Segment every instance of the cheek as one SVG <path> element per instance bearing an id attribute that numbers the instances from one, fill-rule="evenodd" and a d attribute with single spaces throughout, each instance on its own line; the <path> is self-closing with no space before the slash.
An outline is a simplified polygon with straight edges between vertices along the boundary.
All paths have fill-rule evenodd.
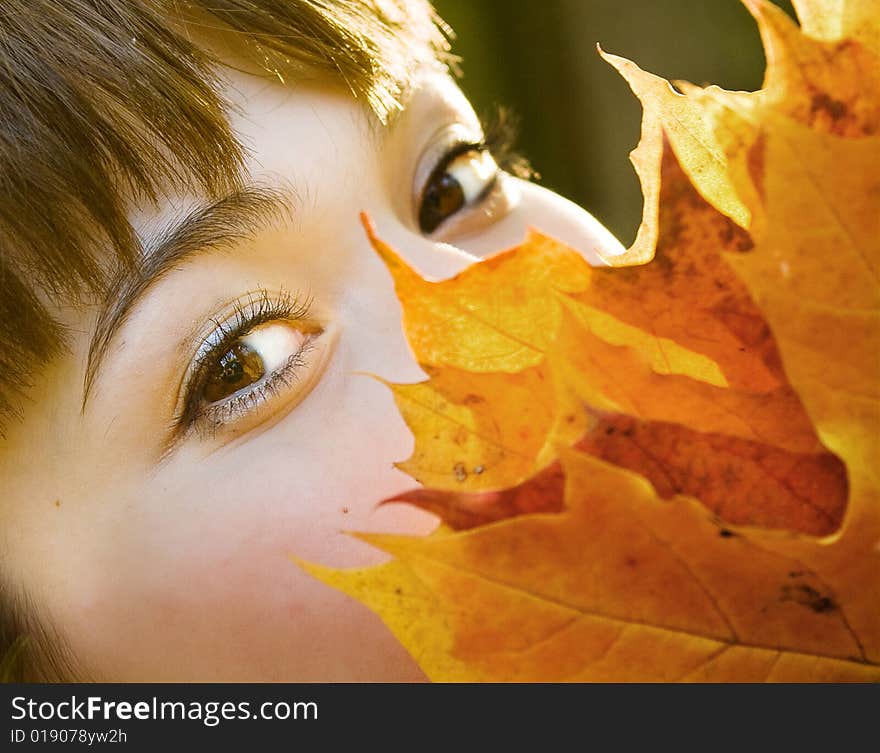
<path id="1" fill-rule="evenodd" d="M 121 506 L 100 546 L 90 553 L 91 576 L 78 585 L 80 599 L 71 616 L 74 635 L 89 637 L 82 651 L 97 650 L 95 663 L 114 677 L 202 679 L 337 679 L 418 678 L 418 671 L 377 618 L 356 602 L 308 577 L 290 559 L 290 555 L 336 567 L 363 566 L 384 560 L 381 553 L 341 532 L 345 530 L 426 533 L 435 526 L 434 518 L 398 504 L 376 509 L 377 500 L 415 485 L 392 465 L 410 452 L 411 440 L 385 387 L 366 377 L 351 376 L 343 359 L 295 412 L 260 436 L 228 446 L 199 461 L 182 458 L 156 476 L 135 504 Z"/>
<path id="2" fill-rule="evenodd" d="M 418 674 L 405 654 L 375 616 L 348 597 L 315 581 L 290 561 L 290 555 L 339 566 L 371 563 L 380 558 L 370 548 L 338 532 L 351 518 L 353 529 L 419 529 L 403 515 L 387 512 L 382 523 L 369 524 L 373 499 L 350 493 L 349 514 L 343 514 L 337 494 L 307 501 L 301 496 L 239 495 L 234 478 L 221 490 L 206 489 L 199 497 L 168 496 L 161 500 L 146 499 L 157 511 L 133 516 L 112 544 L 93 554 L 91 575 L 71 585 L 73 611 L 65 622 L 79 639 L 74 649 L 112 680 L 335 680 L 417 679 Z M 313 512 L 309 503 L 325 504 L 328 512 Z"/>
<path id="3" fill-rule="evenodd" d="M 117 575 L 95 583 L 97 598 L 83 601 L 71 626 L 79 639 L 73 650 L 98 669 L 97 679 L 111 680 L 288 681 L 418 679 L 418 671 L 377 618 L 357 603 L 309 578 L 286 558 L 289 547 L 256 527 L 229 531 L 222 520 L 198 527 L 198 537 L 185 548 L 153 550 L 155 557 L 140 563 L 117 560 Z"/>

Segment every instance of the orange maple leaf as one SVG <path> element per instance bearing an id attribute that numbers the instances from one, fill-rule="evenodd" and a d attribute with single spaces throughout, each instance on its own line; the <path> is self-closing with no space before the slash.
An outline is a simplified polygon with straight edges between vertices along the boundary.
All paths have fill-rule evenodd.
<path id="1" fill-rule="evenodd" d="M 449 524 L 429 537 L 357 535 L 395 557 L 380 567 L 340 571 L 303 563 L 308 571 L 373 608 L 434 680 L 880 680 L 880 409 L 880 299 L 876 267 L 880 251 L 880 174 L 868 167 L 880 164 L 880 68 L 876 3 L 795 2 L 805 26 L 802 30 L 768 2 L 745 0 L 760 26 L 769 62 L 764 88 L 755 94 L 670 84 L 615 56 L 605 56 L 625 76 L 645 107 L 641 140 L 633 158 L 646 198 L 642 224 L 634 246 L 609 269 L 590 269 L 575 252 L 535 232 L 522 244 L 439 284 L 425 281 L 369 230 L 371 239 L 393 275 L 412 349 L 431 378 L 422 385 L 390 385 L 417 442 L 413 456 L 400 466 L 424 485 L 399 499 L 433 510 Z"/>

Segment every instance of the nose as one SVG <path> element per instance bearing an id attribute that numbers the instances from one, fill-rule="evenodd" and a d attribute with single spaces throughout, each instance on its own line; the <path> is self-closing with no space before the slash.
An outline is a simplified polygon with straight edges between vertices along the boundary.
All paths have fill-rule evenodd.
<path id="1" fill-rule="evenodd" d="M 625 249 L 615 236 L 587 211 L 573 202 L 539 185 L 519 180 L 522 193 L 520 202 L 511 214 L 515 215 L 511 220 L 526 224 L 576 249 L 594 266 L 606 266 L 601 257 L 616 256 L 624 253 Z"/>
<path id="2" fill-rule="evenodd" d="M 591 214 L 573 202 L 539 185 L 515 178 L 509 178 L 513 183 L 512 188 L 518 195 L 511 211 L 485 232 L 462 241 L 461 246 L 470 253 L 480 257 L 521 243 L 528 229 L 533 228 L 574 248 L 593 266 L 606 266 L 602 258 L 622 254 L 625 250 L 619 241 Z"/>
<path id="3" fill-rule="evenodd" d="M 448 242 L 413 237 L 413 232 L 400 226 L 396 229 L 392 223 L 378 224 L 380 236 L 400 253 L 406 261 L 428 279 L 439 280 L 451 277 L 481 258 L 521 244 L 531 228 L 564 243 L 577 251 L 593 266 L 607 266 L 603 258 L 624 254 L 625 248 L 601 223 L 582 207 L 546 188 L 524 180 L 507 176 L 509 183 L 506 189 L 511 195 L 510 208 L 504 216 L 467 235 L 453 238 Z"/>

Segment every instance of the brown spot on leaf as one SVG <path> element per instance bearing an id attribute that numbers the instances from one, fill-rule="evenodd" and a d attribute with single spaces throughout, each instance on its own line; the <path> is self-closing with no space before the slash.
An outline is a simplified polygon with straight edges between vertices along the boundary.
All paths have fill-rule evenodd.
<path id="1" fill-rule="evenodd" d="M 744 253 L 753 250 L 754 244 L 750 234 L 727 217 L 724 217 L 720 219 L 721 224 L 719 235 L 725 246 L 737 252 Z M 727 286 L 720 281 L 716 281 L 716 285 L 720 288 Z"/>
<path id="2" fill-rule="evenodd" d="M 817 613 L 827 613 L 835 611 L 837 606 L 832 598 L 821 593 L 816 589 L 810 585 L 801 583 L 794 585 L 786 584 L 782 586 L 780 600 L 783 601 L 791 601 L 797 603 L 806 607 Z"/>
<path id="3" fill-rule="evenodd" d="M 756 189 L 763 202 L 766 199 L 764 181 L 765 167 L 765 138 L 764 134 L 759 134 L 754 143 L 749 149 L 747 155 L 747 166 L 749 174 Z"/>
<path id="4" fill-rule="evenodd" d="M 819 92 L 814 94 L 811 100 L 811 116 L 815 117 L 823 112 L 834 121 L 842 120 L 847 116 L 848 109 L 845 103 L 834 99 L 825 92 Z"/>

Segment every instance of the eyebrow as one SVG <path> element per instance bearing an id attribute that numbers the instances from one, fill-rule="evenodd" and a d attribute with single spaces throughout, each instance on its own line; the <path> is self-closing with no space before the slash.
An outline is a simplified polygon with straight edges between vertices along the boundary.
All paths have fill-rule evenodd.
<path id="1" fill-rule="evenodd" d="M 138 265 L 121 268 L 109 285 L 108 293 L 100 309 L 90 343 L 84 380 L 82 406 L 84 410 L 101 365 L 115 337 L 137 305 L 150 288 L 168 274 L 199 255 L 228 249 L 239 243 L 251 239 L 267 228 L 290 220 L 298 197 L 295 191 L 284 192 L 268 186 L 250 185 L 209 203 L 198 206 L 181 219 L 170 222 L 143 246 L 145 250 Z"/>

